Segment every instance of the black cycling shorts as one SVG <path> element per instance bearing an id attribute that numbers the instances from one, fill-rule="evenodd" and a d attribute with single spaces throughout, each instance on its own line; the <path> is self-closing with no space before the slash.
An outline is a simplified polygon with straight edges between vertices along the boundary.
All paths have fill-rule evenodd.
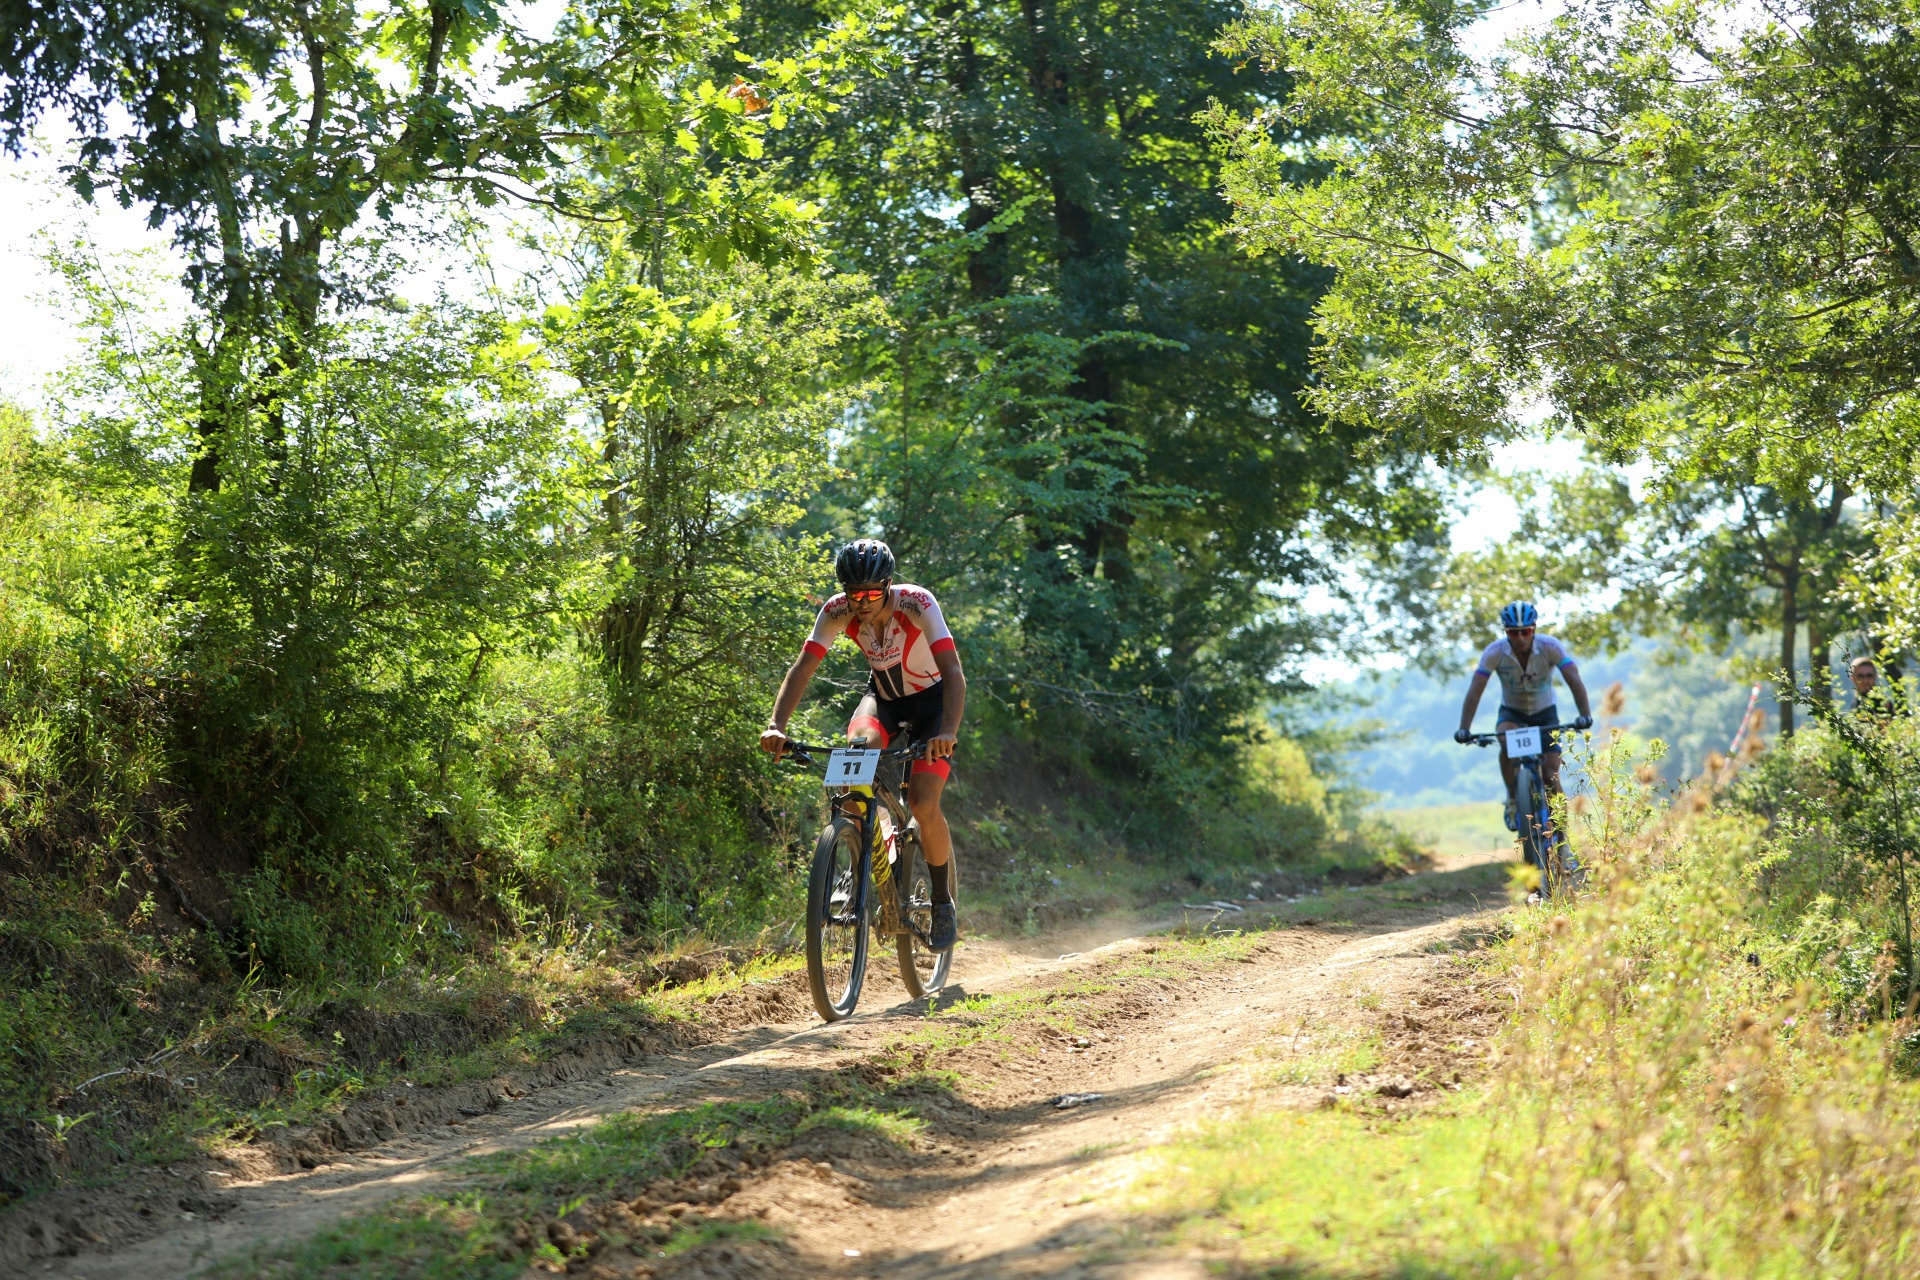
<path id="1" fill-rule="evenodd" d="M 1557 705 L 1550 705 L 1536 712 L 1526 713 L 1501 705 L 1496 716 L 1496 724 L 1511 724 L 1519 726 L 1545 727 L 1559 723 L 1559 710 Z M 1544 735 L 1543 753 L 1561 753 L 1557 733 L 1550 731 Z M 1502 743 L 1503 754 L 1505 750 L 1503 738 Z"/>
<path id="2" fill-rule="evenodd" d="M 901 745 L 929 737 L 939 730 L 944 709 L 944 693 L 941 681 L 926 689 L 901 699 L 888 700 L 880 697 L 871 682 L 848 724 L 849 736 L 858 733 L 864 722 L 878 728 L 882 736 L 879 746 Z M 933 761 L 918 760 L 913 763 L 912 772 L 933 772 L 945 777 L 951 776 L 947 760 Z"/>

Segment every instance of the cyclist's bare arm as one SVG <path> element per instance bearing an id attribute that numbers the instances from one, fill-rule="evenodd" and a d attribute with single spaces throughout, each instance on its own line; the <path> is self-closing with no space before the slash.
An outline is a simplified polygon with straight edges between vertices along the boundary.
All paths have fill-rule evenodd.
<path id="1" fill-rule="evenodd" d="M 778 692 L 770 725 L 763 733 L 760 740 L 761 749 L 770 752 L 778 758 L 784 750 L 786 742 L 786 727 L 802 699 L 813 675 L 822 661 L 821 656 L 804 650 L 786 673 Z"/>
<path id="2" fill-rule="evenodd" d="M 1476 672 L 1471 678 L 1463 704 L 1459 727 L 1462 732 L 1470 732 L 1478 707 L 1490 678 L 1487 674 Z M 1581 696 L 1585 696 L 1583 688 Z"/>
<path id="3" fill-rule="evenodd" d="M 1590 719 L 1592 715 L 1588 690 L 1579 672 L 1576 664 L 1569 662 L 1561 670 L 1561 675 L 1573 696 L 1580 716 Z"/>
<path id="4" fill-rule="evenodd" d="M 957 735 L 963 717 L 965 697 L 965 678 L 956 649 L 948 648 L 934 654 L 934 659 L 941 673 L 941 685 L 943 692 L 943 711 L 941 729 L 929 740 L 927 753 L 931 759 L 942 759 L 952 754 L 957 744 Z"/>

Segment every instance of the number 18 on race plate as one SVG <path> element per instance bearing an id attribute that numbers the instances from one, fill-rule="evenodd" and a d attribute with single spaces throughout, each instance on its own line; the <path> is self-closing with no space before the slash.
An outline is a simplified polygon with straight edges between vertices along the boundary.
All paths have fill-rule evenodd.
<path id="1" fill-rule="evenodd" d="M 1521 758 L 1538 756 L 1542 753 L 1541 730 L 1537 727 L 1530 726 L 1506 731 L 1505 736 L 1508 756 L 1515 758 Z"/>
<path id="2" fill-rule="evenodd" d="M 870 785 L 874 781 L 881 752 L 877 750 L 838 749 L 830 753 L 824 785 L 832 787 Z"/>

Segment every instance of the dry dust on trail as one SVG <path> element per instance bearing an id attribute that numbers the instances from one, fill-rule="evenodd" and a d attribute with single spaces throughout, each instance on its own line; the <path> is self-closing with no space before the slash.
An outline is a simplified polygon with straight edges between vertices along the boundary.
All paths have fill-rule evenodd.
<path id="1" fill-rule="evenodd" d="M 35 1262 L 17 1274 L 109 1280 L 191 1276 L 220 1261 L 246 1274 L 246 1259 L 402 1197 L 461 1191 L 468 1156 L 520 1150 L 614 1115 L 768 1097 L 892 1058 L 928 1025 L 976 1023 L 977 997 L 1027 996 L 1036 1008 L 1067 992 L 1080 1034 L 1064 1034 L 1059 1019 L 1008 1017 L 988 1037 L 920 1050 L 914 1065 L 940 1069 L 955 1086 L 921 1108 L 926 1124 L 907 1149 L 826 1126 L 770 1156 L 696 1171 L 632 1200 L 574 1214 L 563 1238 L 593 1244 L 567 1270 L 595 1277 L 1094 1277 L 1152 1280 L 1204 1275 L 1203 1259 L 1166 1253 L 1086 1202 L 1089 1181 L 1183 1128 L 1257 1097 L 1265 1105 L 1323 1105 L 1336 1089 L 1416 1107 L 1455 1086 L 1500 1014 L 1485 994 L 1464 981 L 1451 947 L 1485 929 L 1502 902 L 1491 867 L 1464 866 L 1315 901 L 1352 905 L 1311 916 L 1289 904 L 1251 905 L 1225 918 L 1250 929 L 1229 960 L 1155 967 L 1152 957 L 1176 948 L 1143 922 L 1024 943 L 964 943 L 938 1019 L 928 1020 L 926 1002 L 890 1001 L 897 975 L 875 963 L 861 1013 L 839 1024 L 768 1023 L 588 1079 L 528 1094 L 450 1127 L 411 1134 L 302 1173 L 249 1179 L 190 1174 L 204 1211 L 166 1209 L 152 1238 Z M 1275 1047 L 1343 1027 L 1367 1029 L 1383 1048 L 1366 1075 L 1279 1085 L 1270 1069 Z M 689 1223 L 760 1223 L 667 1258 L 642 1246 L 601 1248 Z M 1063 1095 L 1099 1095 L 1066 1108 Z"/>

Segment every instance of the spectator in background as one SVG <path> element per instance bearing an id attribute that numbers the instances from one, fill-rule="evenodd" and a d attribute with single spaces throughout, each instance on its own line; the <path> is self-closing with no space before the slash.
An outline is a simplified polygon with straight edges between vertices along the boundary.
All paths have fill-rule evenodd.
<path id="1" fill-rule="evenodd" d="M 1863 655 L 1853 659 L 1848 668 L 1849 677 L 1855 691 L 1854 712 L 1881 721 L 1889 720 L 1902 711 L 1898 704 L 1898 690 L 1880 689 L 1878 681 L 1878 668 L 1874 658 Z"/>

